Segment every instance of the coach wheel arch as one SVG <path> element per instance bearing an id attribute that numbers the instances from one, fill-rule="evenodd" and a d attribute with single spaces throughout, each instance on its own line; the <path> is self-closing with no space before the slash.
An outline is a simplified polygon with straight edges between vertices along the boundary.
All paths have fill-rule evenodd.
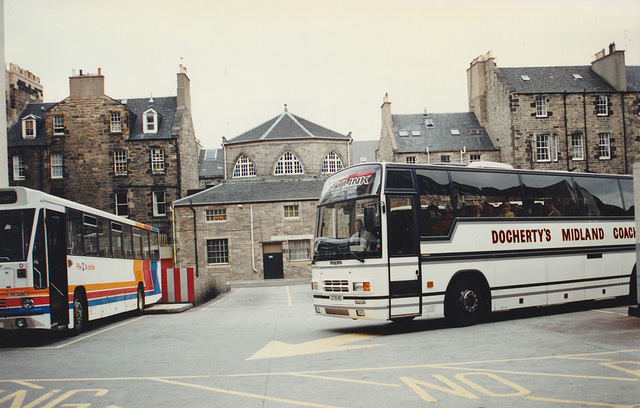
<path id="1" fill-rule="evenodd" d="M 477 324 L 484 320 L 491 310 L 491 292 L 487 281 L 483 274 L 475 269 L 468 271 L 460 271 L 454 276 L 448 286 L 445 296 L 444 308 L 445 317 L 458 325 L 465 326 Z"/>

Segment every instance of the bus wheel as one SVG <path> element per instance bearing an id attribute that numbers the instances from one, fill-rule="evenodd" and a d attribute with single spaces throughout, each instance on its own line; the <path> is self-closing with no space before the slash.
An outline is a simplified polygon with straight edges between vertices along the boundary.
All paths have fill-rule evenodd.
<path id="1" fill-rule="evenodd" d="M 477 280 L 465 277 L 453 282 L 446 295 L 445 300 L 445 317 L 451 320 L 456 324 L 463 326 L 473 325 L 481 322 L 486 315 L 489 309 L 489 297 L 488 290 L 484 290 L 483 286 L 479 284 Z"/>
<path id="2" fill-rule="evenodd" d="M 142 315 L 144 311 L 145 307 L 145 298 L 143 289 L 140 285 L 138 288 L 137 297 L 137 309 L 136 313 L 139 315 Z"/>
<path id="3" fill-rule="evenodd" d="M 78 291 L 74 294 L 73 311 L 73 321 L 74 325 L 72 331 L 72 335 L 77 335 L 81 333 L 86 328 L 88 320 L 88 310 L 86 298 L 83 293 Z"/>

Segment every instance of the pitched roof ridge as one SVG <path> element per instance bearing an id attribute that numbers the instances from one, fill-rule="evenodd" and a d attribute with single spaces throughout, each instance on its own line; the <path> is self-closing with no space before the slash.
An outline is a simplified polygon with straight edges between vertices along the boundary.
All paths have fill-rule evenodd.
<path id="1" fill-rule="evenodd" d="M 300 123 L 296 117 L 287 111 L 285 113 L 306 133 L 312 137 L 315 138 L 316 136 L 308 130 L 305 126 Z"/>
<path id="2" fill-rule="evenodd" d="M 282 113 L 271 126 L 259 139 L 260 140 L 264 140 L 278 124 L 281 121 L 285 114 L 289 113 L 285 111 L 285 112 Z"/>

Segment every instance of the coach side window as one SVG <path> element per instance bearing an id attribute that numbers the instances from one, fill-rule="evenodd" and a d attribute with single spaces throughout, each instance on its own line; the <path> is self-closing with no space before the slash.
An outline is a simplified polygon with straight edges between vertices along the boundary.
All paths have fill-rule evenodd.
<path id="1" fill-rule="evenodd" d="M 109 221 L 98 217 L 98 241 L 100 256 L 105 257 L 111 257 L 110 232 L 108 228 Z"/>
<path id="2" fill-rule="evenodd" d="M 524 174 L 522 177 L 525 195 L 524 200 L 525 211 L 524 216 L 537 216 L 541 217 L 552 216 L 575 216 L 579 214 L 573 190 L 573 183 L 570 177 L 551 175 L 546 175 Z"/>
<path id="3" fill-rule="evenodd" d="M 151 232 L 150 233 L 150 254 L 151 260 L 159 260 L 159 235 L 157 232 L 153 231 Z"/>
<path id="4" fill-rule="evenodd" d="M 504 217 L 521 216 L 522 208 L 522 202 L 520 184 L 517 174 L 512 173 L 452 171 L 451 175 L 454 188 L 454 195 L 456 199 L 456 217 L 483 217 L 487 216 Z"/>
<path id="5" fill-rule="evenodd" d="M 451 197 L 451 192 L 448 172 L 440 170 L 416 170 L 418 190 L 420 196 L 419 225 L 418 231 L 420 236 L 444 236 L 448 235 L 453 219 Z"/>
<path id="6" fill-rule="evenodd" d="M 622 198 L 618 184 L 615 180 L 608 178 L 582 177 L 574 177 L 575 182 L 578 195 L 578 200 L 579 206 L 584 215 L 597 216 L 621 216 L 625 214 L 623 207 Z"/>
<path id="7" fill-rule="evenodd" d="M 633 180 L 627 179 L 619 179 L 618 181 L 621 189 L 623 198 L 625 214 L 629 216 L 634 216 L 634 199 Z"/>

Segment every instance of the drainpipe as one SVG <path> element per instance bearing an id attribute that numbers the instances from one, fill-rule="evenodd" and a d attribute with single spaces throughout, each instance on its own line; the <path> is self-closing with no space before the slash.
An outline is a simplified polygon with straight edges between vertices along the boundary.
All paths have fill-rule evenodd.
<path id="1" fill-rule="evenodd" d="M 173 267 L 175 268 L 179 267 L 177 260 L 176 227 L 175 221 L 176 223 L 175 210 L 173 204 L 171 204 L 169 208 L 171 213 L 172 221 L 172 237 Z"/>
<path id="2" fill-rule="evenodd" d="M 428 164 L 430 164 L 431 160 L 430 155 L 430 151 L 428 146 L 427 145 L 426 151 L 428 160 Z"/>
<path id="3" fill-rule="evenodd" d="M 253 207 L 254 206 L 250 205 L 250 217 L 251 237 L 251 245 L 252 265 L 252 269 L 254 273 L 258 273 L 258 271 L 255 266 L 254 245 L 254 224 L 253 211 Z"/>
<path id="4" fill-rule="evenodd" d="M 190 203 L 190 207 L 193 213 L 193 221 L 194 237 L 194 241 L 195 263 L 195 276 L 198 277 L 199 275 L 198 260 L 197 239 L 197 228 L 196 215 L 196 211 L 194 207 L 193 206 L 191 198 L 189 202 Z"/>
<path id="5" fill-rule="evenodd" d="M 622 92 L 620 93 L 621 99 L 622 120 L 623 128 L 623 132 L 624 152 L 625 174 L 629 174 L 627 148 L 627 136 L 626 121 L 625 106 L 624 93 Z"/>
<path id="6" fill-rule="evenodd" d="M 586 89 L 584 89 L 583 92 L 583 110 L 584 130 L 584 134 L 585 156 L 585 163 L 586 165 L 585 172 L 589 172 L 589 156 L 590 154 L 587 141 L 587 128 L 586 105 Z"/>
<path id="7" fill-rule="evenodd" d="M 463 146 L 463 150 L 460 150 L 460 163 L 463 164 L 464 164 L 464 160 L 463 156 L 466 152 L 466 146 Z"/>
<path id="8" fill-rule="evenodd" d="M 567 119 L 567 106 L 566 101 L 567 95 L 567 91 L 565 90 L 563 94 L 563 98 L 564 120 L 565 139 L 566 147 L 566 159 L 567 171 L 571 171 L 570 164 L 570 155 L 571 147 L 569 144 L 568 126 Z"/>

